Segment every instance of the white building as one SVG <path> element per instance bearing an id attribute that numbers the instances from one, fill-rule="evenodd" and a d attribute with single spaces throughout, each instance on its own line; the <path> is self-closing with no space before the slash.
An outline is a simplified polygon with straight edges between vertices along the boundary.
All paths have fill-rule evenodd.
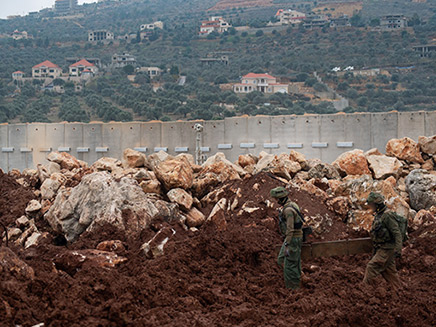
<path id="1" fill-rule="evenodd" d="M 47 60 L 33 67 L 32 68 L 32 77 L 35 78 L 56 78 L 61 76 L 62 74 L 62 69 L 57 65 Z"/>
<path id="2" fill-rule="evenodd" d="M 144 24 L 140 26 L 140 31 L 147 30 L 163 29 L 164 25 L 162 21 L 156 21 L 156 22 L 149 24 Z"/>
<path id="3" fill-rule="evenodd" d="M 136 69 L 137 74 L 139 72 L 143 72 L 147 73 L 150 78 L 152 79 L 161 75 L 162 71 L 163 70 L 157 67 L 140 67 Z"/>
<path id="4" fill-rule="evenodd" d="M 289 9 L 288 10 L 280 9 L 276 14 L 276 16 L 279 20 L 281 25 L 294 25 L 302 23 L 305 18 L 306 18 L 306 14 L 304 13 Z"/>
<path id="5" fill-rule="evenodd" d="M 112 58 L 112 67 L 117 68 L 122 68 L 126 66 L 130 65 L 134 67 L 136 66 L 136 58 L 133 56 L 125 52 L 122 53 L 124 54 L 118 55 L 119 54 L 114 54 Z"/>
<path id="6" fill-rule="evenodd" d="M 236 93 L 249 93 L 254 91 L 258 91 L 264 93 L 270 94 L 279 93 L 289 93 L 289 84 L 276 83 L 278 79 L 268 74 L 260 74 L 250 73 L 242 77 L 241 83 L 237 83 L 233 85 L 233 91 Z"/>
<path id="7" fill-rule="evenodd" d="M 106 30 L 95 30 L 97 31 L 92 31 L 88 33 L 88 40 L 89 42 L 93 42 L 109 40 L 113 40 L 114 38 L 114 33 L 110 32 Z"/>
<path id="8" fill-rule="evenodd" d="M 29 37 L 27 32 L 25 31 L 20 32 L 19 30 L 15 30 L 11 35 L 11 39 L 12 38 L 15 40 L 28 39 Z"/>
<path id="9" fill-rule="evenodd" d="M 85 71 L 88 76 L 90 72 L 93 76 L 94 75 L 98 72 L 98 68 L 93 64 L 84 59 L 81 60 L 69 66 L 69 75 L 72 76 L 81 76 Z"/>
<path id="10" fill-rule="evenodd" d="M 232 27 L 229 23 L 219 16 L 215 16 L 210 18 L 210 20 L 206 21 L 202 21 L 202 23 L 200 29 L 199 35 L 208 35 L 212 33 L 213 32 L 222 33 L 228 31 L 229 28 Z"/>
<path id="11" fill-rule="evenodd" d="M 12 73 L 12 78 L 14 81 L 17 80 L 22 80 L 25 74 L 25 73 L 21 71 L 17 71 Z"/>

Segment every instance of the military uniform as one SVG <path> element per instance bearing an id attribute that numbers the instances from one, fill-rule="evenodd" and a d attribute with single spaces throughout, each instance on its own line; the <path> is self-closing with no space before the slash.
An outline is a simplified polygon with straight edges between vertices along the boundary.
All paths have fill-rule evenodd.
<path id="1" fill-rule="evenodd" d="M 283 264 L 285 284 L 286 288 L 297 289 L 300 287 L 301 270 L 301 250 L 303 233 L 302 230 L 302 222 L 300 217 L 294 208 L 299 210 L 298 205 L 292 202 L 288 199 L 284 206 L 280 215 L 281 216 L 280 223 L 280 228 L 283 235 L 285 235 L 285 240 L 281 248 L 277 262 L 281 267 Z"/>
<path id="2" fill-rule="evenodd" d="M 366 268 L 364 279 L 364 283 L 373 285 L 375 278 L 381 274 L 387 282 L 396 288 L 400 286 L 400 282 L 396 268 L 395 259 L 396 255 L 401 255 L 402 243 L 402 235 L 397 222 L 395 219 L 395 214 L 387 210 L 383 200 L 383 204 L 379 203 L 379 207 L 376 212 L 370 233 L 374 248 L 375 253 Z"/>

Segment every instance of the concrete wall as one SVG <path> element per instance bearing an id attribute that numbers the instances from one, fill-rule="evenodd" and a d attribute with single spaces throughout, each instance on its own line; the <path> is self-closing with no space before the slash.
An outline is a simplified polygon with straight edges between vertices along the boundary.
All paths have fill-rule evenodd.
<path id="1" fill-rule="evenodd" d="M 436 135 L 436 112 L 417 112 L 403 113 L 392 112 L 386 113 L 336 114 L 328 115 L 232 117 L 221 121 L 212 121 L 200 122 L 204 125 L 203 146 L 207 156 L 223 151 L 230 160 L 235 161 L 240 154 L 251 153 L 258 154 L 262 151 L 275 154 L 288 152 L 292 149 L 302 152 L 309 158 L 319 158 L 327 162 L 333 161 L 340 153 L 357 148 L 365 150 L 376 147 L 383 151 L 388 140 L 407 136 L 416 140 L 421 135 Z M 51 151 L 66 151 L 80 159 L 91 163 L 104 156 L 121 158 L 123 149 L 130 147 L 149 154 L 162 149 L 173 155 L 185 152 L 195 154 L 195 121 L 180 121 L 178 122 L 165 122 L 95 123 L 90 124 L 74 123 L 43 124 L 39 123 L 26 124 L 0 125 L 0 167 L 4 170 L 33 168 L 39 163 L 45 163 L 47 154 Z"/>

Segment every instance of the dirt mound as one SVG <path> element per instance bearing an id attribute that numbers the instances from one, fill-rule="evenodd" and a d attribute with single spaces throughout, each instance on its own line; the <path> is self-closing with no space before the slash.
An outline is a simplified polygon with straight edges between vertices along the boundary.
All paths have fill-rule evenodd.
<path id="1" fill-rule="evenodd" d="M 436 263 L 433 251 L 435 223 L 429 221 L 427 227 L 411 233 L 410 242 L 406 249 L 400 276 L 406 286 L 395 294 L 382 281 L 378 288 L 367 288 L 360 284 L 369 255 L 335 258 L 323 258 L 303 263 L 305 285 L 300 291 L 290 292 L 283 287 L 282 273 L 276 262 L 277 248 L 282 241 L 273 218 L 276 214 L 276 207 L 268 206 L 269 190 L 280 183 L 264 173 L 247 180 L 229 183 L 225 187 L 226 196 L 231 200 L 240 187 L 243 200 L 231 215 L 226 215 L 227 229 L 221 232 L 210 220 L 197 232 L 185 231 L 180 223 L 155 220 L 139 237 L 134 239 L 112 227 L 106 226 L 91 233 L 83 233 L 78 241 L 67 247 L 54 246 L 51 235 L 37 247 L 13 249 L 20 259 L 35 270 L 35 279 L 9 278 L 0 273 L 0 326 L 13 326 L 17 324 L 28 326 L 43 322 L 48 326 L 287 326 L 435 326 L 434 297 L 436 278 Z M 61 266 L 56 270 L 53 264 L 56 258 L 70 252 L 96 248 L 100 241 L 121 240 L 125 249 L 120 254 L 128 260 L 114 268 L 105 268 L 91 261 L 78 265 L 74 271 L 70 270 L 74 263 L 65 262 L 66 269 Z M 140 246 L 164 227 L 168 227 L 177 231 L 165 247 L 165 255 L 147 260 Z M 291 196 L 312 215 L 328 213 L 316 198 L 295 189 L 291 189 Z M 247 201 L 260 208 L 252 213 L 237 214 Z M 333 226 L 339 227 L 342 221 L 333 219 Z M 341 236 L 332 228 L 332 236 Z"/>
<path id="2" fill-rule="evenodd" d="M 29 201 L 36 198 L 31 189 L 25 187 L 20 184 L 12 177 L 0 170 L 0 222 L 7 226 L 14 222 L 18 218 L 25 214 L 25 209 Z"/>
<path id="3" fill-rule="evenodd" d="M 272 5 L 274 1 L 270 0 L 220 0 L 216 5 L 209 9 L 209 11 L 223 10 L 235 8 L 239 8 L 260 7 L 268 7 Z"/>

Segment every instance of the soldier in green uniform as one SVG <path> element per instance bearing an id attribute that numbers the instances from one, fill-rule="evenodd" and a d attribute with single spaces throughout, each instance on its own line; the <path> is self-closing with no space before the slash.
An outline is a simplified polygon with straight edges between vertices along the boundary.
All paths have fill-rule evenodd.
<path id="1" fill-rule="evenodd" d="M 285 238 L 278 257 L 278 264 L 284 268 L 284 279 L 286 288 L 294 290 L 298 289 L 300 286 L 301 270 L 301 250 L 303 233 L 302 230 L 303 222 L 298 213 L 299 209 L 298 205 L 290 200 L 288 196 L 290 191 L 283 187 L 278 187 L 271 190 L 270 193 L 271 197 L 275 198 L 278 202 L 283 207 L 280 212 L 280 216 L 279 227 L 282 234 Z"/>
<path id="2" fill-rule="evenodd" d="M 400 282 L 396 268 L 395 258 L 401 256 L 403 238 L 398 224 L 395 217 L 395 214 L 387 209 L 383 195 L 377 193 L 371 192 L 367 200 L 368 204 L 374 212 L 375 216 L 370 232 L 375 254 L 367 265 L 363 282 L 367 284 L 374 285 L 376 277 L 381 274 L 387 282 L 391 284 L 395 288 L 400 287 Z"/>

